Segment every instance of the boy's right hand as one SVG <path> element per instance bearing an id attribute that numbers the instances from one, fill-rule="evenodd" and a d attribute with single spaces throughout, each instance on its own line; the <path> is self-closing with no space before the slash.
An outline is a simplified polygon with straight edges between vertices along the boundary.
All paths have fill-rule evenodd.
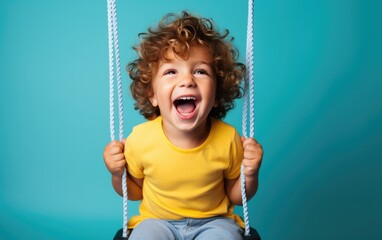
<path id="1" fill-rule="evenodd" d="M 104 161 L 107 168 L 112 175 L 115 176 L 121 177 L 123 174 L 124 170 L 126 166 L 126 162 L 124 154 L 124 149 L 125 139 L 123 139 L 120 141 L 115 140 L 106 145 L 103 154 Z"/>

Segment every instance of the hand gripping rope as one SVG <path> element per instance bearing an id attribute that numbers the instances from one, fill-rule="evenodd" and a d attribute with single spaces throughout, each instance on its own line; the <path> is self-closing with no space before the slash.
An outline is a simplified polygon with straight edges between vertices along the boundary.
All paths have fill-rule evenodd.
<path id="1" fill-rule="evenodd" d="M 109 90 L 110 98 L 110 136 L 112 141 L 115 140 L 115 129 L 114 106 L 115 98 L 114 93 L 115 89 L 114 84 L 115 73 L 114 66 L 116 67 L 117 79 L 118 104 L 119 124 L 119 137 L 120 141 L 124 137 L 123 130 L 124 127 L 123 110 L 122 83 L 121 78 L 120 62 L 119 51 L 118 32 L 116 8 L 116 0 L 107 0 L 108 26 L 108 43 L 109 57 L 109 78 L 110 86 Z M 254 0 L 248 0 L 248 14 L 246 48 L 246 68 L 247 66 L 244 90 L 245 88 L 242 117 L 242 132 L 244 136 L 254 137 L 254 60 L 253 27 L 254 23 L 253 18 Z M 245 186 L 245 181 L 244 168 L 242 165 L 241 170 L 241 186 L 243 209 L 245 228 L 244 236 L 246 237 L 250 236 L 250 227 Z M 126 168 L 122 178 L 123 200 L 123 228 L 122 237 L 127 239 L 127 224 L 128 220 L 127 215 L 127 199 Z M 249 134 L 247 129 L 248 123 L 248 114 L 250 119 L 249 126 Z"/>

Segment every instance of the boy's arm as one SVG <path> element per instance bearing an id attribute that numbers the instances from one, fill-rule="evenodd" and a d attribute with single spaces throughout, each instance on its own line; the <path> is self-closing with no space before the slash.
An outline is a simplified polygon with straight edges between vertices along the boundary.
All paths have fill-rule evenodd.
<path id="1" fill-rule="evenodd" d="M 128 173 L 127 172 L 126 180 L 128 192 L 128 199 L 131 200 L 142 200 L 143 196 L 142 193 L 142 189 L 143 179 L 138 179 L 133 177 Z M 115 191 L 121 196 L 123 196 L 122 183 L 122 176 L 120 176 L 112 175 L 112 184 Z"/>
<path id="2" fill-rule="evenodd" d="M 242 137 L 243 146 L 244 152 L 244 158 L 242 163 L 244 167 L 244 173 L 246 181 L 246 191 L 247 199 L 250 200 L 254 196 L 257 191 L 258 187 L 258 181 L 259 171 L 263 155 L 263 150 L 261 146 L 255 139 L 251 138 L 246 138 Z M 228 197 L 231 202 L 236 205 L 242 205 L 241 188 L 240 177 L 234 179 L 225 179 L 225 190 Z"/>
<path id="3" fill-rule="evenodd" d="M 122 142 L 116 141 L 112 141 L 105 147 L 103 155 L 104 161 L 107 168 L 112 176 L 112 183 L 113 187 L 118 194 L 122 196 L 123 195 L 122 186 L 122 177 L 124 169 L 126 169 L 126 161 L 123 153 L 124 151 L 124 144 L 125 140 L 120 141 Z M 143 179 L 137 179 L 131 176 L 127 172 L 126 180 L 128 191 L 128 198 L 131 200 L 142 200 L 142 189 Z"/>
<path id="4" fill-rule="evenodd" d="M 241 184 L 240 176 L 239 178 L 233 179 L 225 179 L 225 190 L 228 197 L 231 202 L 236 205 L 242 205 Z M 255 176 L 250 178 L 246 177 L 246 196 L 248 201 L 256 194 L 258 187 L 258 173 L 257 176 Z"/>

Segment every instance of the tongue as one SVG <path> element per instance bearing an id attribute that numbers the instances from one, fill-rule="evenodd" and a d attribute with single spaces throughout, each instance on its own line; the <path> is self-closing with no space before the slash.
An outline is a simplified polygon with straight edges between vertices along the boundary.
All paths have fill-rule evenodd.
<path id="1" fill-rule="evenodd" d="M 194 111 L 195 107 L 194 103 L 190 102 L 184 102 L 186 103 L 179 104 L 177 105 L 177 109 L 179 113 L 183 114 L 192 113 Z"/>

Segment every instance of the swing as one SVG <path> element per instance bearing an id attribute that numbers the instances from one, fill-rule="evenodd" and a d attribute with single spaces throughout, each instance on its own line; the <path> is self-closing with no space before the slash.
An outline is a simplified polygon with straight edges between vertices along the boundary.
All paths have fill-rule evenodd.
<path id="1" fill-rule="evenodd" d="M 108 34 L 109 66 L 109 79 L 110 83 L 109 87 L 110 101 L 110 135 L 111 141 L 115 140 L 114 115 L 114 97 L 114 63 L 116 68 L 118 109 L 119 119 L 119 137 L 120 141 L 124 137 L 123 130 L 124 126 L 123 113 L 122 82 L 121 77 L 119 51 L 118 32 L 117 24 L 116 5 L 115 0 L 107 0 L 108 22 Z M 246 51 L 246 64 L 247 68 L 246 72 L 244 89 L 245 89 L 243 106 L 242 121 L 242 134 L 254 138 L 254 83 L 253 50 L 253 10 L 254 0 L 248 0 L 248 17 L 247 28 Z M 244 240 L 262 240 L 255 228 L 250 227 L 248 216 L 248 210 L 245 189 L 244 165 L 241 168 L 241 185 L 244 221 L 245 225 L 244 232 Z M 113 239 L 116 240 L 127 240 L 132 230 L 127 230 L 127 201 L 128 197 L 126 181 L 126 168 L 122 177 L 123 203 L 123 228 L 118 230 Z M 248 121 L 247 123 L 248 115 L 250 116 L 249 131 L 247 129 Z"/>

